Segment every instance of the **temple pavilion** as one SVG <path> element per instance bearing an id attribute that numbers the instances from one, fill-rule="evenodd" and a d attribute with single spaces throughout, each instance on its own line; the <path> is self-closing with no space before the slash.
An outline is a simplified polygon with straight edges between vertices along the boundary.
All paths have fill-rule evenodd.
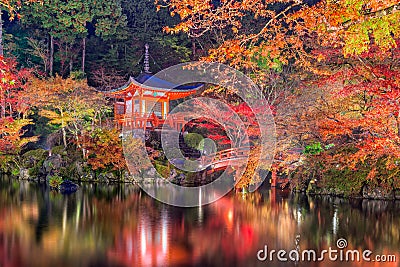
<path id="1" fill-rule="evenodd" d="M 165 123 L 173 129 L 177 130 L 182 128 L 184 123 L 184 119 L 177 116 L 171 116 L 167 121 L 167 116 L 170 109 L 170 102 L 179 99 L 184 98 L 196 93 L 203 85 L 202 84 L 192 85 L 184 85 L 178 86 L 166 81 L 152 75 L 150 71 L 149 56 L 149 47 L 147 43 L 145 46 L 144 65 L 142 73 L 136 78 L 130 77 L 126 84 L 119 88 L 109 91 L 109 95 L 115 100 L 114 107 L 114 115 L 115 121 L 118 127 L 128 127 L 134 129 L 154 129 L 160 127 Z"/>

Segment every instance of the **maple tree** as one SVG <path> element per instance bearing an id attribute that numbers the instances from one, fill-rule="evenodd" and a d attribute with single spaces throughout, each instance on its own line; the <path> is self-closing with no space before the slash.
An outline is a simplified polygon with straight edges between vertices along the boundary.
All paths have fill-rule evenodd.
<path id="1" fill-rule="evenodd" d="M 297 65 L 305 66 L 321 73 L 315 65 L 323 59 L 323 55 L 310 53 L 309 49 L 317 46 L 328 47 L 332 46 L 342 48 L 344 55 L 360 54 L 369 50 L 370 43 L 374 43 L 385 51 L 395 46 L 395 39 L 399 37 L 399 10 L 398 1 L 361 0 L 339 1 L 320 1 L 314 5 L 304 1 L 276 1 L 272 0 L 264 1 L 260 0 L 252 1 L 221 1 L 216 4 L 212 1 L 174 0 L 159 1 L 159 8 L 168 7 L 172 15 L 178 15 L 182 21 L 173 27 L 166 27 L 165 30 L 170 33 L 184 32 L 193 37 L 199 37 L 213 31 L 218 31 L 223 37 L 216 47 L 209 50 L 208 60 L 223 62 L 242 69 L 258 70 L 275 68 L 280 69 L 283 64 L 287 64 L 292 60 Z"/>
<path id="2" fill-rule="evenodd" d="M 343 168 L 358 169 L 366 164 L 368 168 L 366 179 L 368 181 L 395 187 L 400 186 L 396 171 L 400 157 L 400 93 L 399 80 L 400 74 L 398 66 L 393 66 L 382 64 L 375 64 L 366 70 L 365 66 L 351 69 L 341 73 L 347 83 L 337 93 L 335 97 L 344 100 L 344 105 L 332 112 L 332 119 L 319 122 L 320 131 L 325 140 L 331 140 L 341 147 L 351 148 L 326 157 L 334 164 Z"/>
<path id="3" fill-rule="evenodd" d="M 48 79 L 43 79 L 35 78 L 30 80 L 29 85 L 30 90 L 27 92 L 31 103 L 40 109 L 41 115 L 50 119 L 49 124 L 59 125 L 62 132 L 64 147 L 67 147 L 67 132 L 72 134 L 78 146 L 80 145 L 79 137 L 84 130 L 93 129 L 95 125 L 100 125 L 102 118 L 108 109 L 105 102 L 103 94 L 98 92 L 93 88 L 88 86 L 85 80 L 77 80 L 70 78 L 64 79 L 59 76 Z"/>
<path id="4" fill-rule="evenodd" d="M 400 12 L 398 1 L 359 0 L 341 1 L 321 1 L 311 4 L 304 1 L 200 1 L 186 0 L 188 1 L 167 0 L 159 1 L 160 7 L 166 7 L 171 11 L 171 15 L 178 15 L 182 21 L 173 27 L 166 27 L 165 30 L 170 33 L 184 32 L 195 39 L 206 35 L 215 37 L 207 56 L 202 60 L 222 62 L 246 72 L 259 85 L 275 112 L 278 135 L 278 145 L 274 168 L 278 169 L 285 168 L 287 173 L 307 164 L 308 159 L 321 159 L 327 170 L 336 165 L 337 158 L 344 161 L 342 166 L 353 168 L 366 160 L 373 167 L 363 180 L 373 179 L 384 157 L 386 169 L 393 169 L 398 159 L 398 108 L 397 104 L 398 72 L 398 47 Z M 315 155 L 308 153 L 306 148 L 319 143 L 322 150 Z M 353 153 L 340 152 L 340 148 L 350 144 L 358 151 Z M 213 88 L 215 94 L 228 92 Z M 318 168 L 317 164 L 310 164 L 309 168 Z M 303 80 L 313 80 L 314 84 L 307 83 Z M 278 83 L 283 80 L 283 87 Z"/>
<path id="5" fill-rule="evenodd" d="M 29 103 L 25 97 L 26 87 L 25 81 L 30 75 L 29 71 L 24 69 L 20 70 L 16 70 L 16 62 L 12 60 L 4 58 L 0 56 L 0 138 L 0 154 L 13 154 L 18 153 L 23 146 L 30 141 L 34 141 L 35 137 L 27 138 L 22 138 L 25 132 L 24 127 L 27 125 L 33 123 L 27 117 L 30 107 Z"/>
<path id="6" fill-rule="evenodd" d="M 122 143 L 119 137 L 119 132 L 115 129 L 98 128 L 91 132 L 85 132 L 81 137 L 81 145 L 85 150 L 85 158 L 91 167 L 95 171 L 99 169 L 106 170 L 115 170 L 120 172 L 124 169 L 126 169 L 125 159 L 123 154 Z"/>
<path id="7" fill-rule="evenodd" d="M 220 97 L 219 102 L 214 102 L 206 103 L 201 100 L 193 99 L 196 110 L 203 111 L 207 111 L 206 114 L 213 114 L 213 118 L 199 118 L 186 124 L 186 129 L 193 129 L 195 128 L 203 134 L 205 138 L 209 138 L 215 141 L 218 146 L 224 149 L 228 148 L 231 146 L 238 147 L 250 145 L 251 142 L 256 143 L 259 136 L 259 127 L 254 113 L 257 112 L 257 107 L 254 111 L 245 103 L 235 103 L 231 104 Z M 225 103 L 230 109 L 222 108 L 221 103 Z M 215 92 L 213 93 L 208 92 L 203 95 L 215 95 Z M 238 123 L 240 119 L 242 124 Z M 266 107 L 258 107 L 262 109 Z"/>

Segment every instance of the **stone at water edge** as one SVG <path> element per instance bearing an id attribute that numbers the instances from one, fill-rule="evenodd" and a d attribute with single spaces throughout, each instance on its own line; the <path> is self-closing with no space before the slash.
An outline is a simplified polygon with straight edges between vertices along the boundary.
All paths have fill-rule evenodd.
<path id="1" fill-rule="evenodd" d="M 70 181 L 64 181 L 59 185 L 59 189 L 61 193 L 66 194 L 73 193 L 77 191 L 79 187 L 77 184 L 73 183 Z"/>

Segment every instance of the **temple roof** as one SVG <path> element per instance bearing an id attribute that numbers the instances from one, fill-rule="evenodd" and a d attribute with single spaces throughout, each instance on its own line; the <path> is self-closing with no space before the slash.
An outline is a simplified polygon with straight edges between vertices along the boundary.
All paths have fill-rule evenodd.
<path id="1" fill-rule="evenodd" d="M 185 85 L 177 85 L 165 80 L 159 78 L 154 76 L 150 73 L 142 73 L 136 78 L 130 77 L 128 82 L 124 85 L 118 88 L 109 91 L 109 93 L 114 94 L 121 94 L 129 90 L 129 89 L 133 89 L 139 87 L 145 89 L 159 92 L 176 93 L 187 93 L 199 90 L 203 87 L 203 84 Z"/>
<path id="2" fill-rule="evenodd" d="M 184 97 L 193 94 L 198 90 L 203 87 L 203 84 L 183 85 L 178 85 L 166 80 L 160 78 L 151 74 L 149 67 L 149 46 L 148 44 L 145 45 L 144 64 L 144 71 L 136 78 L 130 77 L 128 82 L 124 85 L 118 88 L 112 90 L 107 93 L 114 95 L 132 95 L 137 94 L 137 89 L 141 89 L 145 90 L 147 95 L 152 94 L 156 97 L 159 96 L 167 97 L 167 96 L 171 99 L 176 99 Z"/>

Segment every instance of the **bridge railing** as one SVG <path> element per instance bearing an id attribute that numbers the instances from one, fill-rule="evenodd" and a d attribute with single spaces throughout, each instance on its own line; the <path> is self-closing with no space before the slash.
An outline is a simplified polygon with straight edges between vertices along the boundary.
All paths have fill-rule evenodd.
<path id="1" fill-rule="evenodd" d="M 220 151 L 219 151 L 216 153 L 207 156 L 213 158 L 213 163 L 224 160 L 232 159 L 236 159 L 248 157 L 250 151 L 250 147 L 242 147 L 238 148 L 232 148 Z"/>

